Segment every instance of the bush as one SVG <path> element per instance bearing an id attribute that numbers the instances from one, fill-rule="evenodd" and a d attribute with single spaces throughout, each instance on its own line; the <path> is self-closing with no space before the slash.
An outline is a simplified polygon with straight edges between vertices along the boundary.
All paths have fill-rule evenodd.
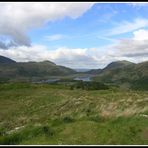
<path id="1" fill-rule="evenodd" d="M 66 116 L 66 117 L 63 118 L 64 123 L 70 123 L 74 121 L 71 117 Z"/>
<path id="2" fill-rule="evenodd" d="M 109 89 L 109 87 L 103 83 L 97 82 L 91 81 L 93 82 L 87 82 L 79 81 L 77 82 L 69 88 L 71 89 L 71 90 L 75 88 L 77 89 L 90 90 L 102 90 Z"/>

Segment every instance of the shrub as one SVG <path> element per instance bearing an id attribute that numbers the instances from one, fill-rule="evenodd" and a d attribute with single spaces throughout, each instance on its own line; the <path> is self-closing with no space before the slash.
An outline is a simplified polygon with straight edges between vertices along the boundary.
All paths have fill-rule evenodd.
<path id="1" fill-rule="evenodd" d="M 46 136 L 50 136 L 49 137 L 54 135 L 54 130 L 47 126 L 43 126 L 42 129 Z"/>
<path id="2" fill-rule="evenodd" d="M 74 121 L 71 117 L 66 116 L 66 117 L 63 118 L 63 122 L 66 123 L 70 123 Z"/>
<path id="3" fill-rule="evenodd" d="M 79 81 L 77 82 L 69 88 L 71 89 L 75 89 L 74 88 L 78 89 L 89 90 L 102 90 L 109 89 L 109 87 L 103 83 L 97 82 L 91 81 L 93 82 L 87 82 Z"/>

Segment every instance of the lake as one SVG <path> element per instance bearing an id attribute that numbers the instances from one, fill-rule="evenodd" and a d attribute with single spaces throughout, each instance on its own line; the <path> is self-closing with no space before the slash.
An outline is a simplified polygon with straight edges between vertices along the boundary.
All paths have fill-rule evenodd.
<path id="1" fill-rule="evenodd" d="M 74 79 L 74 80 L 78 80 L 87 81 L 91 81 L 90 77 L 77 77 L 75 78 Z"/>
<path id="2" fill-rule="evenodd" d="M 34 83 L 51 83 L 59 81 L 61 79 L 52 78 L 50 79 L 46 80 L 42 80 Z"/>
<path id="3" fill-rule="evenodd" d="M 38 81 L 34 83 L 52 83 L 57 82 L 61 80 L 60 78 L 50 78 L 50 79 Z M 93 80 L 89 79 L 92 77 L 90 76 L 85 77 L 87 76 L 83 77 L 76 77 L 72 79 L 75 80 L 80 80 L 88 82 Z"/>

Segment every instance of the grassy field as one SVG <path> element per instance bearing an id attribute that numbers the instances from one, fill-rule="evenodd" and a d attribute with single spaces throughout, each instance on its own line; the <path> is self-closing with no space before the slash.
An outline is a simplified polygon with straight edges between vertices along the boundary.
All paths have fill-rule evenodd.
<path id="1" fill-rule="evenodd" d="M 67 87 L 60 85 L 39 84 L 17 83 L 7 83 L 5 84 L 0 84 L 0 144 L 2 145 L 6 144 L 19 145 L 24 144 L 35 145 L 39 144 L 44 145 L 52 144 L 61 145 L 65 144 L 72 145 L 103 145 L 109 144 L 114 145 L 119 144 L 124 145 L 130 144 L 139 145 L 148 144 L 148 91 L 136 91 L 115 89 L 101 90 L 85 90 L 77 89 L 71 90 Z"/>

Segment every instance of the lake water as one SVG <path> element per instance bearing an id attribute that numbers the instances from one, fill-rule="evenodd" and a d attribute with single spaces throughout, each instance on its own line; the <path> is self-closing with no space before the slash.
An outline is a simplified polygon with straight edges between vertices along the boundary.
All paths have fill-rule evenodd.
<path id="1" fill-rule="evenodd" d="M 35 83 L 51 83 L 59 81 L 61 79 L 52 78 L 47 80 L 42 80 Z"/>
<path id="2" fill-rule="evenodd" d="M 56 82 L 60 80 L 59 78 L 51 78 L 47 80 L 42 80 L 35 83 L 52 83 Z M 92 77 L 76 77 L 72 79 L 75 80 L 80 80 L 88 82 L 92 80 L 90 78 Z"/>
<path id="3" fill-rule="evenodd" d="M 90 77 L 77 77 L 75 78 L 74 79 L 74 80 L 78 80 L 87 81 L 91 81 Z"/>

